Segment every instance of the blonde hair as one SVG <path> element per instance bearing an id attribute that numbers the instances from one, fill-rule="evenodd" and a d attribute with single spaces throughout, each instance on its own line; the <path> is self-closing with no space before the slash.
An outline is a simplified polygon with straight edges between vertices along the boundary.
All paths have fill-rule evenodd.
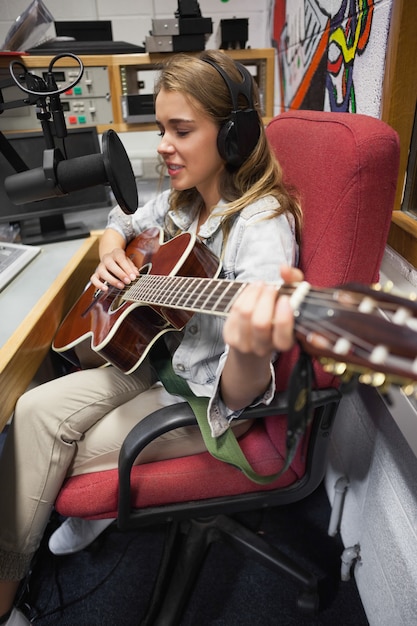
<path id="1" fill-rule="evenodd" d="M 282 170 L 266 137 L 259 104 L 259 94 L 255 81 L 252 81 L 253 87 L 252 92 L 253 104 L 258 114 L 260 130 L 259 139 L 252 152 L 239 168 L 231 168 L 226 165 L 220 177 L 219 186 L 220 195 L 226 204 L 223 208 L 223 230 L 227 233 L 234 215 L 259 198 L 268 195 L 274 196 L 280 202 L 275 214 L 287 212 L 294 216 L 298 240 L 302 223 L 302 216 L 300 204 L 294 192 L 286 187 L 283 182 Z M 155 98 L 161 90 L 181 92 L 185 98 L 191 98 L 191 106 L 196 106 L 216 123 L 220 129 L 229 118 L 233 107 L 229 90 L 221 75 L 206 59 L 220 66 L 233 81 L 241 83 L 242 77 L 232 58 L 223 52 L 214 50 L 207 50 L 196 55 L 181 53 L 172 56 L 163 64 L 154 89 Z M 174 211 L 179 208 L 202 203 L 202 199 L 196 187 L 182 191 L 173 190 L 170 199 L 171 207 Z M 238 108 L 247 108 L 248 104 L 243 96 L 239 97 Z"/>

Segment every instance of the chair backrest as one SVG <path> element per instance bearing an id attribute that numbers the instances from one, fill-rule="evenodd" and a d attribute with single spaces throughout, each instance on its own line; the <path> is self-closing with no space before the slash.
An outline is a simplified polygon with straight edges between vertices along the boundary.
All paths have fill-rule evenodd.
<path id="1" fill-rule="evenodd" d="M 268 138 L 282 167 L 285 182 L 295 188 L 301 198 L 304 220 L 300 251 L 300 265 L 306 280 L 316 287 L 333 287 L 349 282 L 357 282 L 370 285 L 379 279 L 379 271 L 390 226 L 397 181 L 399 161 L 399 140 L 396 131 L 379 119 L 359 114 L 296 110 L 283 113 L 272 120 L 266 130 Z M 289 376 L 299 351 L 295 349 L 290 353 L 282 355 L 277 364 L 277 386 L 279 390 L 287 389 Z M 283 452 L 283 422 L 272 417 L 265 420 L 265 427 L 274 445 Z M 334 386 L 339 382 L 316 365 L 315 371 L 317 387 Z"/>
<path id="2" fill-rule="evenodd" d="M 273 119 L 267 128 L 267 136 L 282 166 L 285 180 L 300 192 L 305 221 L 302 238 L 300 266 L 309 282 L 316 286 L 333 286 L 352 281 L 368 284 L 378 281 L 379 270 L 390 225 L 398 174 L 399 156 L 399 140 L 396 132 L 381 120 L 360 114 L 297 110 L 284 113 Z"/>

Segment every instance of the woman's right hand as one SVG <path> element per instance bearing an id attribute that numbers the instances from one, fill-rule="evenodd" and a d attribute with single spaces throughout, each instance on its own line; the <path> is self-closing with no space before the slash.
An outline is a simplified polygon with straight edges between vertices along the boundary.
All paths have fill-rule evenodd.
<path id="1" fill-rule="evenodd" d="M 104 291 L 108 291 L 108 286 L 111 285 L 119 289 L 121 289 L 136 279 L 139 274 L 138 270 L 131 260 L 127 257 L 124 250 L 120 248 L 116 248 L 109 252 L 104 254 L 102 258 L 90 280 L 94 286 Z"/>
<path id="2" fill-rule="evenodd" d="M 99 253 L 100 261 L 95 271 L 90 279 L 92 284 L 97 288 L 103 291 L 107 291 L 109 285 L 122 289 L 136 279 L 139 274 L 138 270 L 131 259 L 127 257 L 125 252 L 126 242 L 123 236 L 119 233 L 111 228 L 107 228 L 103 233 L 99 242 Z"/>

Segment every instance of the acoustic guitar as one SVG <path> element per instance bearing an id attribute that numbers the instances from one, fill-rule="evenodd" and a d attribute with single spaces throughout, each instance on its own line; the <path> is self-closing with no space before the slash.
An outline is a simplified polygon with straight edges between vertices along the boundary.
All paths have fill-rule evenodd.
<path id="1" fill-rule="evenodd" d="M 216 256 L 191 233 L 183 233 L 164 243 L 161 230 L 154 228 L 144 232 L 128 245 L 126 252 L 140 270 L 140 277 L 122 289 L 110 288 L 104 292 L 89 284 L 61 324 L 53 341 L 53 348 L 78 367 L 88 367 L 111 363 L 126 373 L 131 373 L 140 365 L 152 346 L 163 333 L 181 330 L 196 312 L 226 317 L 234 301 L 245 287 L 245 283 L 220 278 L 220 265 Z M 357 375 L 362 382 L 378 386 L 389 384 L 403 385 L 407 393 L 412 393 L 417 379 L 417 303 L 414 299 L 388 293 L 377 287 L 352 284 L 331 288 L 314 288 L 306 282 L 276 285 L 279 293 L 290 295 L 295 313 L 295 336 L 306 352 L 319 359 L 325 369 L 342 378 Z"/>

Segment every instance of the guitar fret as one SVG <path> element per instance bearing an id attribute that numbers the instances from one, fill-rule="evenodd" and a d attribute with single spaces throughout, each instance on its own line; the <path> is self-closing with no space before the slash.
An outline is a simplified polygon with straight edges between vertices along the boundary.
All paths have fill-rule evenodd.
<path id="1" fill-rule="evenodd" d="M 241 283 L 229 281 L 222 297 L 223 299 L 228 298 L 227 306 L 224 306 L 224 311 L 229 313 L 230 308 L 234 301 L 237 295 L 244 287 Z M 229 296 L 229 291 L 234 292 Z M 217 302 L 215 306 L 217 308 Z"/>
<path id="2" fill-rule="evenodd" d="M 147 274 L 143 276 L 133 285 L 128 288 L 123 296 L 125 300 L 134 300 L 156 305 L 210 313 L 227 313 L 231 306 L 236 296 L 244 286 L 240 282 L 196 277 L 164 276 Z"/>
<path id="3" fill-rule="evenodd" d="M 205 299 L 206 295 L 207 289 L 210 289 L 211 284 L 214 280 L 206 278 L 203 282 L 200 278 L 194 279 L 196 284 L 193 293 L 200 287 L 199 293 L 197 295 L 194 300 L 193 307 L 195 309 L 198 311 L 204 311 L 204 305 L 201 303 L 200 305 L 200 300 Z"/>
<path id="4" fill-rule="evenodd" d="M 162 281 L 160 276 L 147 275 L 143 281 L 143 300 L 151 303 L 155 303 L 159 305 L 170 304 L 175 287 L 173 283 L 172 278 L 168 276 Z"/>
<path id="5" fill-rule="evenodd" d="M 181 287 L 182 283 L 187 284 L 187 278 L 178 277 L 172 276 L 166 278 L 168 278 L 167 282 L 158 276 L 158 282 L 162 284 L 159 285 L 159 295 L 157 298 L 157 303 L 160 304 L 172 306 L 178 305 L 178 301 L 181 296 L 178 291 Z"/>
<path id="6" fill-rule="evenodd" d="M 209 306 L 213 293 L 213 284 L 214 286 L 214 291 L 217 287 L 217 281 L 214 279 L 209 279 L 206 283 L 205 287 L 199 296 L 195 303 L 197 310 L 212 312 L 213 310 L 211 306 Z M 209 293 L 206 292 L 210 289 Z"/>
<path id="7" fill-rule="evenodd" d="M 238 283 L 234 283 L 226 281 L 217 281 L 214 288 L 212 292 L 206 300 L 204 306 L 208 308 L 208 310 L 212 311 L 226 313 L 232 301 L 228 294 L 229 291 L 239 289 L 240 285 Z"/>
<path id="8" fill-rule="evenodd" d="M 218 282 L 214 279 L 213 279 L 208 282 L 208 287 L 210 287 L 210 291 L 207 295 L 206 293 L 202 294 L 204 297 L 200 305 L 201 310 L 205 310 L 212 311 L 211 300 L 213 296 L 214 291 L 216 290 L 218 286 Z"/>
<path id="9" fill-rule="evenodd" d="M 204 286 L 195 302 L 195 306 L 197 310 L 206 311 L 212 312 L 212 308 L 207 306 L 207 304 L 210 300 L 212 294 L 211 290 L 207 295 L 207 290 L 212 288 L 212 285 L 217 283 L 216 279 L 207 279 L 207 280 Z"/>
<path id="10" fill-rule="evenodd" d="M 126 300 L 132 299 L 133 300 L 147 302 L 151 301 L 155 299 L 155 289 L 159 286 L 157 280 L 159 276 L 147 275 L 139 278 L 135 285 L 132 285 L 128 290 L 125 295 Z"/>
<path id="11" fill-rule="evenodd" d="M 165 294 L 164 300 L 158 299 L 158 303 L 167 305 L 172 306 L 179 306 L 182 296 L 182 292 L 181 290 L 183 285 L 187 288 L 188 277 L 178 277 L 174 276 L 169 278 L 166 285 Z M 158 277 L 162 285 L 162 290 L 164 286 L 163 277 Z"/>
<path id="12" fill-rule="evenodd" d="M 206 287 L 206 280 L 202 283 L 200 278 L 192 277 L 184 278 L 185 282 L 185 290 L 181 293 L 177 303 L 180 308 L 188 309 L 194 309 L 195 305 L 195 299 L 193 300 L 191 299 L 195 297 L 195 292 L 200 288 L 203 283 L 205 289 Z"/>

